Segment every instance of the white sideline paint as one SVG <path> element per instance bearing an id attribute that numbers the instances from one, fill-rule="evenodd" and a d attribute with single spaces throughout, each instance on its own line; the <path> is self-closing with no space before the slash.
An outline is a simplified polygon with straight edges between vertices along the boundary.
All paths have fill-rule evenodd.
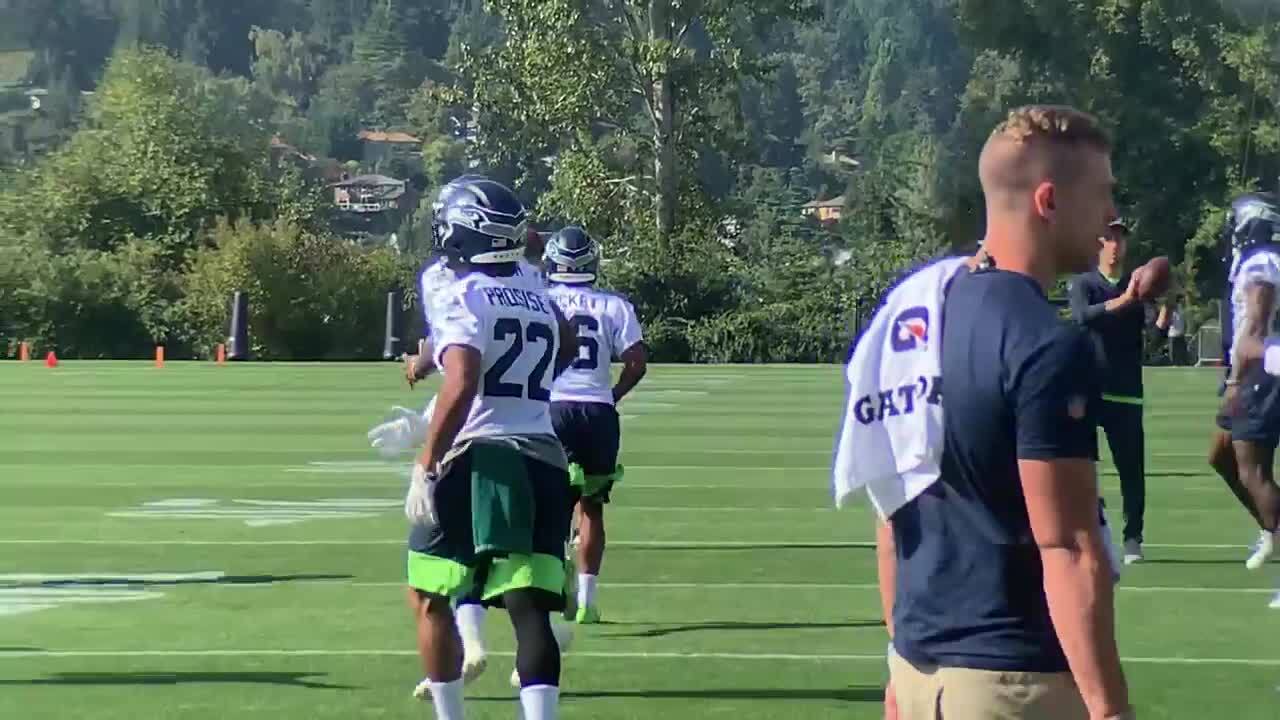
<path id="1" fill-rule="evenodd" d="M 162 593 L 136 590 L 124 590 L 116 588 L 0 588 L 0 616 L 8 616 L 46 610 L 68 605 L 130 602 L 164 597 Z"/>
<path id="2" fill-rule="evenodd" d="M 711 590 L 784 591 L 878 591 L 879 585 L 872 583 L 787 583 L 783 582 L 743 583 L 728 582 L 720 583 L 696 583 L 676 582 L 660 583 L 602 582 L 600 587 L 614 589 L 649 590 Z M 1275 594 L 1275 588 L 1241 588 L 1157 586 L 1127 586 L 1122 583 L 1116 588 L 1121 591 L 1138 593 L 1235 594 Z M 305 583 L 309 588 L 318 585 L 362 588 L 403 587 L 404 581 L 376 581 L 316 580 Z M 224 589 L 247 590 L 272 588 L 271 584 L 219 585 Z"/>
<path id="3" fill-rule="evenodd" d="M 0 573 L 0 583 L 43 583 L 76 582 L 207 582 L 220 580 L 226 576 L 222 571 L 204 571 L 189 573 L 138 573 L 128 574 L 88 572 L 82 573 L 60 573 L 54 574 L 32 573 Z"/>
<path id="4" fill-rule="evenodd" d="M 255 650 L 226 649 L 222 650 L 91 650 L 69 651 L 0 651 L 0 659 L 114 657 L 415 657 L 418 651 L 405 649 L 261 649 Z M 885 654 L 801 654 L 779 653 L 679 652 L 606 652 L 574 651 L 567 657 L 590 659 L 687 660 L 711 659 L 718 660 L 819 662 L 823 661 L 884 662 Z M 1210 658 L 1188 657 L 1123 657 L 1122 662 L 1138 664 L 1195 665 L 1280 666 L 1280 658 Z M 491 656 L 514 657 L 516 653 L 507 651 L 490 651 Z"/>
<path id="5" fill-rule="evenodd" d="M 165 594 L 151 589 L 142 589 L 109 585 L 89 585 L 78 586 L 21 585 L 10 587 L 0 587 L 0 617 L 10 616 L 74 605 L 123 603 L 162 598 Z M 215 581 L 226 576 L 222 572 L 209 571 L 192 573 L 144 573 L 134 574 L 88 573 L 66 574 L 16 573 L 0 574 L 0 583 L 115 582 L 124 583 L 197 581 Z"/>
<path id="6" fill-rule="evenodd" d="M 382 512 L 398 506 L 402 501 L 364 498 L 346 498 L 305 501 L 248 500 L 238 499 L 227 501 L 204 498 L 178 498 L 145 503 L 141 508 L 107 513 L 107 517 L 132 519 L 193 520 L 210 520 L 223 519 L 242 520 L 248 527 L 264 527 L 293 524 L 309 520 L 326 519 L 355 519 L 376 517 Z"/>
<path id="7" fill-rule="evenodd" d="M 404 539 L 317 539 L 295 540 L 197 540 L 175 539 L 168 540 L 96 539 L 10 539 L 0 539 L 0 545 L 94 545 L 139 546 L 324 546 L 342 545 L 363 546 L 404 546 Z M 874 548 L 874 541 L 836 541 L 818 538 L 810 540 L 770 541 L 750 540 L 696 540 L 692 541 L 630 540 L 609 540 L 610 547 L 686 547 L 694 549 L 701 547 L 767 548 L 775 549 L 819 547 L 828 548 Z M 1246 550 L 1250 547 L 1247 543 L 1221 544 L 1171 544 L 1143 543 L 1146 548 L 1211 550 L 1223 549 Z"/>

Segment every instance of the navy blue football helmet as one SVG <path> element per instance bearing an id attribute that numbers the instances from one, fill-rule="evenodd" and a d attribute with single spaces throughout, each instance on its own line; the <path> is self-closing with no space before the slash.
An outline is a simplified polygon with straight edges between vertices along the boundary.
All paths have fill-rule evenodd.
<path id="1" fill-rule="evenodd" d="M 553 234 L 546 244 L 543 257 L 544 272 L 551 282 L 566 284 L 587 284 L 597 281 L 601 254 L 600 246 L 585 230 L 577 226 L 568 226 Z"/>
<path id="2" fill-rule="evenodd" d="M 441 189 L 433 206 L 432 228 L 434 248 L 452 259 L 474 264 L 493 264 L 517 262 L 522 256 L 527 230 L 527 213 L 521 202 L 509 188 L 502 184 L 479 175 L 465 175 L 451 181 Z"/>
<path id="3" fill-rule="evenodd" d="M 1273 193 L 1248 193 L 1236 198 L 1231 204 L 1222 231 L 1220 241 L 1231 253 L 1241 253 L 1253 247 L 1265 244 L 1280 244 L 1280 197 Z"/>

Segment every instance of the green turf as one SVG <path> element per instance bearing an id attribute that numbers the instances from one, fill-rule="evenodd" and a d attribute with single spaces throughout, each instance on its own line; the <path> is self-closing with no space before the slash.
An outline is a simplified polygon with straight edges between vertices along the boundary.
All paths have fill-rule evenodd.
<path id="1" fill-rule="evenodd" d="M 393 405 L 419 406 L 427 393 L 406 390 L 394 365 L 258 365 L 67 363 L 53 371 L 33 363 L 0 367 L 0 718 L 190 718 L 429 718 L 430 710 L 408 698 L 419 672 L 401 586 L 405 524 L 397 507 L 404 471 L 369 452 L 363 433 Z M 886 636 L 878 618 L 869 509 L 831 510 L 827 469 L 844 390 L 836 367 L 658 367 L 623 408 L 626 479 L 609 510 L 610 541 L 601 600 L 607 623 L 582 629 L 565 665 L 565 718 L 878 719 Z M 1122 653 L 1135 700 L 1144 718 L 1280 719 L 1280 612 L 1265 609 L 1280 572 L 1246 572 L 1241 561 L 1256 530 L 1206 469 L 1202 457 L 1214 404 L 1212 371 L 1164 370 L 1148 373 L 1149 563 L 1128 569 L 1118 600 Z M 497 656 L 489 673 L 468 692 L 471 718 L 514 718 L 508 655 Z M 128 584 L 41 586 L 15 574 L 132 575 L 214 573 Z M 505 615 L 490 614 L 491 648 L 513 649 Z M 1110 463 L 1103 463 L 1104 486 L 1118 524 L 1119 495 Z M 169 499 L 201 504 L 148 506 Z"/>

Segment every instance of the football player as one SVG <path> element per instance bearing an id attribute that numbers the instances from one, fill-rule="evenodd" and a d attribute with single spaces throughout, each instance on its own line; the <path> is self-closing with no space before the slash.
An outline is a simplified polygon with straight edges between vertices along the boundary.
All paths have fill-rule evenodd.
<path id="1" fill-rule="evenodd" d="M 643 378 L 647 370 L 647 352 L 639 322 L 632 304 L 619 295 L 597 288 L 601 253 L 599 244 L 582 228 L 570 225 L 550 237 L 543 255 L 543 269 L 550 284 L 549 294 L 578 335 L 577 358 L 556 381 L 551 393 L 553 425 L 569 457 L 572 482 L 580 495 L 577 505 L 578 529 L 578 566 L 576 623 L 599 623 L 600 615 L 596 599 L 597 585 L 605 548 L 604 505 L 608 503 L 613 486 L 623 477 L 623 467 L 617 462 L 620 446 L 620 424 L 616 406 Z M 616 383 L 612 381 L 610 367 L 615 358 L 624 363 Z"/>
<path id="2" fill-rule="evenodd" d="M 500 602 L 509 612 L 516 635 L 521 707 L 527 720 L 556 717 L 561 654 L 550 623 L 550 614 L 563 609 L 564 548 L 569 526 L 569 488 L 566 457 L 550 422 L 550 387 L 556 374 L 571 362 L 576 349 L 571 330 L 538 280 L 518 271 L 526 230 L 525 210 L 512 192 L 500 183 L 467 176 L 444 198 L 435 211 L 436 241 L 456 279 L 442 291 L 430 313 L 432 362 L 443 374 L 423 448 L 413 471 L 404 511 L 412 523 L 408 559 L 409 598 L 418 626 L 419 648 L 427 678 L 414 690 L 417 697 L 431 696 L 438 719 L 461 719 L 464 652 L 451 600 L 478 591 L 481 599 Z"/>
<path id="3" fill-rule="evenodd" d="M 1233 200 L 1222 233 L 1222 242 L 1232 250 L 1225 302 L 1228 312 L 1223 334 L 1224 356 L 1228 366 L 1222 392 L 1224 398 L 1210 455 L 1210 463 L 1262 528 L 1258 543 L 1245 565 L 1250 569 L 1260 569 L 1273 554 L 1280 517 L 1280 491 L 1275 482 L 1273 472 L 1274 453 L 1280 441 L 1280 379 L 1266 373 L 1262 366 L 1237 357 L 1237 349 L 1262 342 L 1272 331 L 1280 304 L 1275 296 L 1280 283 L 1280 198 L 1270 193 L 1250 193 Z M 1271 605 L 1280 608 L 1280 596 Z"/>

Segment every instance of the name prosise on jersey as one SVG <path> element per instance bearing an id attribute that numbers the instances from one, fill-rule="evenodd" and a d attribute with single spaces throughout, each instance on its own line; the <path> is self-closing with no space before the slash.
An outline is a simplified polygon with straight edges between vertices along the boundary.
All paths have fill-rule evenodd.
<path id="1" fill-rule="evenodd" d="M 514 276 L 504 278 L 472 273 L 450 287 L 448 297 L 433 333 L 437 366 L 443 367 L 442 360 L 447 348 L 460 345 L 473 348 L 481 353 L 482 374 L 477 394 L 459 439 L 482 436 L 553 434 L 549 411 L 554 373 L 554 361 L 560 341 L 558 324 L 550 298 L 531 278 Z"/>
<path id="2" fill-rule="evenodd" d="M 444 307 L 451 296 L 449 290 L 452 285 L 460 280 L 460 275 L 450 268 L 444 258 L 438 258 L 426 264 L 419 277 L 420 300 L 428 330 L 434 325 L 438 316 L 445 311 Z M 527 262 L 521 261 L 516 266 L 513 278 L 518 280 L 515 284 L 525 287 L 545 287 L 545 281 L 540 270 Z"/>
<path id="3" fill-rule="evenodd" d="M 631 347 L 643 340 L 641 327 L 633 306 L 621 296 L 586 285 L 554 285 L 547 293 L 576 332 L 578 339 L 578 357 L 556 382 L 553 391 L 553 401 L 567 401 L 613 403 L 610 363 Z"/>

